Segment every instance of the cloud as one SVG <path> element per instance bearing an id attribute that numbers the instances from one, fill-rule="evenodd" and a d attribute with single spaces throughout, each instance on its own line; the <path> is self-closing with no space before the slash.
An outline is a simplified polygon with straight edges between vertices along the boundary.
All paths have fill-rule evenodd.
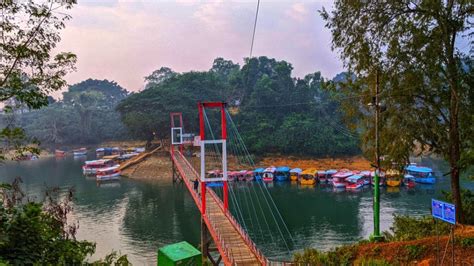
<path id="1" fill-rule="evenodd" d="M 255 13 L 256 1 L 231 2 L 227 1 L 152 1 L 148 0 L 133 2 L 126 0 L 114 1 L 110 0 L 101 5 L 80 2 L 70 11 L 73 17 L 62 34 L 62 41 L 58 47 L 59 51 L 72 51 L 78 55 L 78 71 L 67 76 L 68 83 L 75 83 L 87 78 L 94 78 L 114 80 L 129 90 L 136 91 L 143 87 L 144 76 L 163 66 L 167 66 L 179 72 L 209 69 L 215 57 L 223 57 L 242 64 L 244 56 L 248 58 Z M 342 65 L 330 48 L 331 37 L 322 20 L 317 13 L 322 4 L 317 2 L 269 2 L 261 1 L 254 50 L 254 56 L 263 55 L 289 61 L 294 67 L 294 76 L 301 76 L 319 70 L 327 77 L 331 77 L 342 70 Z"/>

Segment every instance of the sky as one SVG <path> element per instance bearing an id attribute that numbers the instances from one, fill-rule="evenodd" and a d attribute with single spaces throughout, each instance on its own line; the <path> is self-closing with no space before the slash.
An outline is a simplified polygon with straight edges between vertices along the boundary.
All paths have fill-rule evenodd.
<path id="1" fill-rule="evenodd" d="M 242 65 L 244 57 L 249 57 L 257 0 L 224 1 L 160 0 L 78 0 L 78 4 L 72 9 L 67 11 L 72 17 L 61 34 L 62 39 L 57 48 L 58 51 L 69 51 L 78 55 L 77 71 L 67 75 L 66 79 L 70 85 L 89 78 L 114 80 L 129 91 L 138 91 L 144 88 L 144 77 L 163 66 L 169 67 L 179 73 L 193 70 L 202 71 L 210 69 L 215 58 L 220 57 L 231 60 Z M 326 77 L 331 78 L 343 70 L 341 61 L 336 52 L 331 51 L 331 36 L 318 12 L 323 6 L 331 10 L 332 1 L 319 1 L 261 0 L 253 53 L 254 56 L 265 56 L 290 62 L 294 67 L 293 76 L 302 77 L 307 74 L 319 71 Z"/>

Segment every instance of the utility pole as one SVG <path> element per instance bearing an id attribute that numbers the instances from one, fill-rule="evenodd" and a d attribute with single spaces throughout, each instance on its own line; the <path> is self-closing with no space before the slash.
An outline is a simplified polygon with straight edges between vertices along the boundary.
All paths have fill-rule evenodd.
<path id="1" fill-rule="evenodd" d="M 375 157 L 376 167 L 374 177 L 374 196 L 373 201 L 374 229 L 372 239 L 376 241 L 381 239 L 380 230 L 380 185 L 379 187 L 380 179 L 380 161 L 379 138 L 379 118 L 380 114 L 379 93 L 379 73 L 377 69 L 376 73 L 375 92 L 374 102 L 375 114 Z"/>

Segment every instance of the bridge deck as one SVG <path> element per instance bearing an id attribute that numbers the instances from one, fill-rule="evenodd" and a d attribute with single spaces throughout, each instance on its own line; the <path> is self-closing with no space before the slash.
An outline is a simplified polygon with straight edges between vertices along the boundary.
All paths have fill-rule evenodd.
<path id="1" fill-rule="evenodd" d="M 259 265 L 266 264 L 264 257 L 255 246 L 244 230 L 240 226 L 230 212 L 224 210 L 223 204 L 219 197 L 211 189 L 207 189 L 206 198 L 206 214 L 203 218 L 217 247 L 225 265 Z M 199 196 L 193 188 L 192 183 L 194 179 L 199 177 L 195 170 L 183 155 L 177 151 L 171 155 L 176 167 L 193 198 L 199 210 L 201 210 L 201 201 Z"/>

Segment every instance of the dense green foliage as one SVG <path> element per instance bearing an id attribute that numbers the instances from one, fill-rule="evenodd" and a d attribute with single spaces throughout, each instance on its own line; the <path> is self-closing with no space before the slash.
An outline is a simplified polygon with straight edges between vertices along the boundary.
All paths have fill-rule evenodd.
<path id="1" fill-rule="evenodd" d="M 322 85 L 324 81 L 319 72 L 307 75 L 303 78 L 295 78 L 291 77 L 292 67 L 289 63 L 265 57 L 248 59 L 242 68 L 231 61 L 220 58 L 215 60 L 212 68 L 205 72 L 190 72 L 178 74 L 167 68 L 163 68 L 154 72 L 147 79 L 148 83 L 144 91 L 130 96 L 119 104 L 117 109 L 121 114 L 122 120 L 133 136 L 150 140 L 155 134 L 161 138 L 169 136 L 169 112 L 183 112 L 186 132 L 198 132 L 197 101 L 224 101 L 228 103 L 232 117 L 251 153 L 279 152 L 289 154 L 322 155 L 341 155 L 359 153 L 357 139 L 340 123 L 339 102 L 332 97 L 332 93 L 323 90 Z"/>
<path id="2" fill-rule="evenodd" d="M 470 190 L 466 189 L 462 189 L 461 192 L 462 205 L 464 206 L 464 215 L 465 221 L 464 219 L 465 224 L 474 225 L 474 192 Z M 446 200 L 450 202 L 453 202 L 452 192 L 443 192 Z"/>
<path id="3" fill-rule="evenodd" d="M 20 103 L 25 106 L 36 109 L 48 105 L 48 94 L 53 91 L 59 90 L 67 84 L 63 77 L 73 68 L 76 61 L 76 56 L 70 52 L 52 53 L 60 39 L 59 31 L 65 28 L 65 22 L 71 18 L 64 10 L 72 8 L 76 1 L 0 1 L 0 8 L 2 12 L 2 20 L 0 24 L 0 30 L 2 37 L 0 41 L 0 103 L 6 104 L 13 108 L 12 103 Z M 5 154 L 11 151 L 16 151 L 14 157 L 19 156 L 26 152 L 38 152 L 35 146 L 30 146 L 31 139 L 27 137 L 24 130 L 20 128 L 15 128 L 16 125 L 7 121 L 0 129 L 0 140 L 2 145 L 0 149 L 0 160 L 5 159 Z M 4 111 L 11 114 L 12 109 L 7 107 Z"/>
<path id="4" fill-rule="evenodd" d="M 44 203 L 40 203 L 28 201 L 23 193 L 19 188 L 18 178 L 12 185 L 6 184 L 2 184 L 0 191 L 1 198 L 0 203 L 0 261 L 8 262 L 12 264 L 31 264 L 35 263 L 46 264 L 78 264 L 84 261 L 86 257 L 95 251 L 95 244 L 85 241 L 79 241 L 75 239 L 76 226 L 68 224 L 66 218 L 67 214 L 72 210 L 71 203 L 72 194 L 67 195 L 63 201 L 59 201 L 57 195 L 58 191 L 50 191 Z"/>
<path id="5" fill-rule="evenodd" d="M 430 151 L 442 156 L 450 163 L 451 185 L 459 222 L 463 220 L 459 180 L 460 172 L 468 166 L 474 164 L 473 149 L 474 120 L 473 84 L 474 69 L 472 57 L 467 50 L 456 46 L 461 36 L 472 35 L 472 21 L 467 20 L 472 17 L 474 6 L 473 1 L 426 1 L 422 0 L 406 1 L 341 1 L 335 1 L 334 8 L 330 13 L 323 9 L 321 13 L 332 33 L 333 48 L 339 51 L 347 67 L 357 75 L 357 80 L 348 79 L 348 84 L 339 84 L 343 89 L 338 91 L 346 97 L 352 97 L 355 101 L 343 106 L 350 118 L 357 117 L 357 126 L 363 131 L 364 149 L 370 156 L 374 154 L 373 108 L 366 107 L 373 95 L 377 73 L 379 77 L 381 103 L 387 107 L 381 118 L 381 150 L 388 163 L 396 162 L 401 166 L 408 162 L 410 153 L 416 150 L 419 152 Z M 464 39 L 472 44 L 472 40 Z"/>
<path id="6" fill-rule="evenodd" d="M 67 219 L 73 209 L 72 204 L 73 190 L 64 191 L 57 188 L 51 188 L 46 191 L 44 201 L 40 202 L 31 201 L 31 198 L 21 190 L 21 178 L 17 178 L 10 184 L 0 183 L 0 264 L 21 265 L 77 265 L 88 264 L 85 259 L 95 252 L 95 243 L 77 240 L 75 236 L 78 228 L 78 224 L 72 223 Z M 103 259 L 92 263 L 92 265 L 130 265 L 126 255 L 119 256 L 116 252 L 112 252 Z"/>
<path id="7" fill-rule="evenodd" d="M 427 216 L 418 218 L 408 216 L 400 215 L 394 215 L 394 222 L 391 228 L 390 227 L 391 232 L 386 231 L 382 234 L 384 234 L 384 238 L 388 241 L 398 241 L 413 240 L 436 235 L 436 234 L 443 235 L 449 233 L 450 229 L 450 225 L 446 223 L 434 220 L 431 216 Z"/>
<path id="8" fill-rule="evenodd" d="M 294 253 L 294 262 L 300 265 L 352 265 L 356 257 L 357 245 L 349 245 L 345 246 L 337 247 L 327 252 L 320 252 L 315 249 L 306 249 L 301 253 Z"/>
<path id="9" fill-rule="evenodd" d="M 97 143 L 105 140 L 122 139 L 128 137 L 127 132 L 120 120 L 118 113 L 115 110 L 115 106 L 128 95 L 127 91 L 114 82 L 105 80 L 96 80 L 88 79 L 77 84 L 70 86 L 67 92 L 63 92 L 63 100 L 51 104 L 39 110 L 32 110 L 28 112 L 13 114 L 10 115 L 15 117 L 17 126 L 23 127 L 28 135 L 36 137 L 42 144 L 56 146 L 63 144 Z"/>

